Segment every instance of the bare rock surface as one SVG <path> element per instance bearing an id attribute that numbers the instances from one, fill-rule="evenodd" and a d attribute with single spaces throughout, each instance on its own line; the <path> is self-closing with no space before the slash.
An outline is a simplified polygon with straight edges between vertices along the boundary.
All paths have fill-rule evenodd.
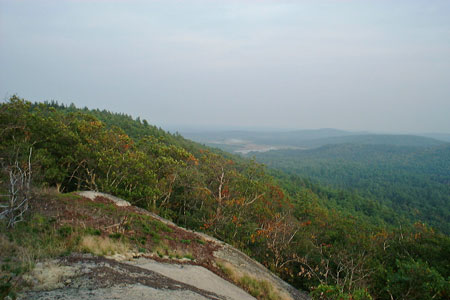
<path id="1" fill-rule="evenodd" d="M 127 201 L 109 194 L 99 192 L 91 191 L 83 191 L 76 193 L 79 195 L 86 198 L 90 199 L 94 201 L 96 197 L 102 197 L 112 201 L 116 206 L 123 207 L 131 206 L 131 204 Z"/>
<path id="2" fill-rule="evenodd" d="M 131 263 L 145 269 L 153 271 L 178 281 L 195 286 L 200 289 L 219 294 L 227 299 L 254 300 L 255 298 L 251 296 L 241 289 L 201 266 L 163 263 L 144 258 L 140 258 L 132 261 Z"/>
<path id="3" fill-rule="evenodd" d="M 133 299 L 168 300 L 206 300 L 211 299 L 190 291 L 176 290 L 162 290 L 138 284 L 117 286 L 107 288 L 102 288 L 90 290 L 82 289 L 63 289 L 47 292 L 32 294 L 30 294 L 28 299 L 43 299 L 54 300 L 52 299 L 70 300 L 113 299 L 125 299 L 129 300 Z"/>
<path id="4" fill-rule="evenodd" d="M 214 256 L 222 261 L 227 263 L 235 268 L 240 273 L 246 275 L 250 275 L 254 278 L 260 280 L 270 282 L 272 286 L 278 290 L 279 294 L 283 296 L 283 299 L 308 300 L 311 299 L 307 293 L 298 290 L 275 275 L 258 262 L 252 259 L 237 249 L 227 244 L 223 244 L 223 246 L 214 252 Z"/>
<path id="5" fill-rule="evenodd" d="M 51 300 L 56 299 L 122 299 L 126 300 L 137 299 L 165 299 L 170 300 L 187 299 L 235 300 L 243 299 L 254 299 L 243 291 L 237 292 L 238 298 L 222 295 L 218 291 L 227 291 L 231 284 L 220 277 L 211 281 L 209 290 L 202 289 L 195 285 L 198 281 L 190 280 L 191 284 L 173 279 L 172 277 L 186 278 L 179 275 L 181 268 L 172 270 L 172 276 L 170 277 L 154 271 L 149 268 L 142 268 L 136 262 L 132 264 L 124 262 L 120 262 L 107 258 L 83 254 L 75 254 L 68 257 L 43 263 L 44 268 L 39 268 L 25 279 L 33 285 L 33 289 L 20 295 L 18 299 L 46 299 Z M 192 275 L 205 273 L 209 275 L 216 275 L 203 268 L 189 273 Z M 140 259 L 140 264 L 146 264 L 149 259 Z M 200 281 L 206 277 L 199 277 Z M 240 289 L 234 286 L 235 291 Z M 36 271 L 40 276 L 36 277 Z"/>

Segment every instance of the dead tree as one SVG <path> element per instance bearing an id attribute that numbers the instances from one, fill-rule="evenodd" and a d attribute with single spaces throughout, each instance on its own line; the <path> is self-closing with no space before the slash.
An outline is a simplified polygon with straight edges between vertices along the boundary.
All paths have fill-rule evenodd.
<path id="1" fill-rule="evenodd" d="M 8 229 L 9 228 L 14 227 L 15 224 L 23 220 L 23 215 L 28 209 L 29 202 L 31 195 L 31 181 L 32 173 L 31 164 L 32 148 L 30 148 L 28 160 L 24 166 L 19 163 L 18 159 L 11 165 L 4 168 L 7 174 L 9 180 L 8 185 L 8 194 L 3 196 L 7 198 L 6 203 L 1 205 L 0 206 L 3 210 L 0 214 L 0 219 L 6 219 Z"/>

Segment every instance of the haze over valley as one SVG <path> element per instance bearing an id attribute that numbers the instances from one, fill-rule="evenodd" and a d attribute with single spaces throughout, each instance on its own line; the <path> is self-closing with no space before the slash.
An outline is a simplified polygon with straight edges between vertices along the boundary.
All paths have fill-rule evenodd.
<path id="1" fill-rule="evenodd" d="M 341 144 L 345 143 L 366 144 L 387 144 L 403 146 L 409 146 L 428 147 L 440 145 L 450 142 L 450 134 L 380 134 L 376 134 L 365 131 L 353 132 L 334 129 L 319 129 L 315 130 L 294 130 L 288 131 L 284 130 L 260 131 L 231 130 L 185 131 L 181 130 L 180 133 L 184 136 L 200 143 L 220 148 L 226 151 L 244 154 L 248 154 L 252 152 L 264 152 L 272 150 L 287 149 L 311 149 L 330 144 Z"/>

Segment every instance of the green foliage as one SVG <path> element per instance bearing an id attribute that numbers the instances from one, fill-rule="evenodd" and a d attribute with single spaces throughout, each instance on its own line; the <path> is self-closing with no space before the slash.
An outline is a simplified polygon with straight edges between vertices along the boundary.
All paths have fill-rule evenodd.
<path id="1" fill-rule="evenodd" d="M 196 239 L 195 242 L 202 245 L 205 245 L 206 243 L 204 240 L 200 239 Z"/>
<path id="2" fill-rule="evenodd" d="M 73 230 L 71 226 L 65 225 L 61 227 L 57 229 L 57 231 L 60 236 L 65 238 L 70 236 L 72 234 Z"/>
<path id="3" fill-rule="evenodd" d="M 14 290 L 14 286 L 12 282 L 13 280 L 13 276 L 9 275 L 2 275 L 0 278 L 0 299 L 4 299 L 7 297 L 9 297 L 11 299 L 15 299 L 18 297 L 17 296 Z"/>
<path id="4" fill-rule="evenodd" d="M 35 215 L 28 215 L 26 220 L 17 224 L 15 227 L 7 230 L 5 224 L 0 222 L 0 298 L 8 296 L 15 300 L 16 295 L 15 293 L 21 284 L 21 275 L 31 270 L 37 260 L 66 255 L 75 249 L 79 241 L 78 234 L 71 234 L 75 232 L 68 226 L 64 226 L 58 227 L 55 219 L 45 217 L 36 213 Z"/>
<path id="5" fill-rule="evenodd" d="M 430 268 L 426 262 L 411 260 L 396 261 L 396 270 L 388 274 L 386 290 L 396 299 L 421 299 L 425 300 L 438 299 L 444 299 L 444 297 L 450 295 L 450 285 L 434 268 Z"/>
<path id="6" fill-rule="evenodd" d="M 409 284 L 421 280 L 425 285 L 415 284 L 412 293 L 426 297 L 430 295 L 444 299 L 448 294 L 448 280 L 450 273 L 450 238 L 420 223 L 413 225 L 398 213 L 399 208 L 418 202 L 424 191 L 440 194 L 436 203 L 445 203 L 447 189 L 442 186 L 448 178 L 446 161 L 438 161 L 447 154 L 445 148 L 434 149 L 431 155 L 437 155 L 437 159 L 429 159 L 429 153 L 423 152 L 412 160 L 407 148 L 397 148 L 391 154 L 399 171 L 391 169 L 388 162 L 375 167 L 382 160 L 375 153 L 367 152 L 373 162 L 369 171 L 362 163 L 363 157 L 353 157 L 359 164 L 352 165 L 345 162 L 350 154 L 343 154 L 338 163 L 318 170 L 319 175 L 335 180 L 350 180 L 335 170 L 339 167 L 363 183 L 367 181 L 374 184 L 368 188 L 371 195 L 320 186 L 297 176 L 274 172 L 276 179 L 266 173 L 264 167 L 253 161 L 240 158 L 201 146 L 126 115 L 64 106 L 56 103 L 33 104 L 14 96 L 7 102 L 0 105 L 0 160 L 7 161 L 23 155 L 23 149 L 34 148 L 34 185 L 52 187 L 67 192 L 85 189 L 107 192 L 129 200 L 134 205 L 154 211 L 185 227 L 204 231 L 233 245 L 255 258 L 298 288 L 309 290 L 319 286 L 313 293 L 325 292 L 355 299 L 370 299 L 370 295 L 377 299 L 390 299 L 390 293 L 398 296 L 408 290 Z M 0 233 L 25 249 L 32 247 L 45 250 L 35 252 L 38 259 L 42 253 L 61 254 L 74 248 L 78 234 L 102 235 L 98 229 L 87 228 L 80 232 L 68 226 L 56 227 L 55 221 L 37 216 L 12 231 Z M 141 233 L 132 239 L 141 250 L 151 246 L 159 246 L 166 233 L 172 232 L 170 226 L 149 217 L 130 214 L 129 226 Z M 89 202 L 87 206 L 100 213 L 115 217 L 122 216 L 113 204 Z M 380 200 L 378 191 L 390 191 L 406 199 L 403 204 L 395 199 L 395 205 Z M 252 289 L 255 296 L 269 292 L 264 285 L 247 278 L 242 283 Z M 378 179 L 387 174 L 389 179 L 395 180 L 397 187 L 382 185 Z M 409 160 L 424 162 L 407 169 Z M 445 218 L 447 205 L 442 205 L 441 217 Z M 431 181 L 420 181 L 426 172 Z M 123 238 L 122 234 L 112 234 L 112 238 Z M 406 176 L 415 170 L 418 177 Z M 412 195 L 419 195 L 418 200 L 411 200 Z M 190 245 L 194 240 L 181 240 Z"/>
<path id="7" fill-rule="evenodd" d="M 366 290 L 360 289 L 353 291 L 352 294 L 342 292 L 342 287 L 338 286 L 328 285 L 320 285 L 312 291 L 311 295 L 314 300 L 371 300 L 373 299 L 370 295 Z"/>
<path id="8" fill-rule="evenodd" d="M 407 219 L 412 223 L 419 221 L 425 222 L 447 233 L 450 233 L 450 187 L 448 183 L 450 179 L 450 144 L 442 144 L 431 147 L 364 144 L 340 144 L 338 145 L 327 145 L 317 149 L 303 150 L 285 150 L 271 151 L 264 153 L 255 153 L 255 157 L 258 161 L 285 172 L 309 178 L 313 182 L 321 184 L 322 187 L 303 181 L 304 186 L 312 189 L 326 197 L 332 206 L 345 211 L 352 210 L 361 215 L 397 226 Z M 336 188 L 346 191 L 336 193 Z M 333 188 L 323 188 L 324 184 Z"/>
<path id="9" fill-rule="evenodd" d="M 85 233 L 88 235 L 99 236 L 101 235 L 101 231 L 99 229 L 95 229 L 91 227 L 87 227 L 85 230 Z"/>
<path id="10" fill-rule="evenodd" d="M 120 233 L 111 233 L 113 234 L 109 234 L 109 237 L 114 239 L 118 239 L 122 238 L 123 235 Z"/>
<path id="11" fill-rule="evenodd" d="M 192 260 L 195 260 L 194 256 L 191 254 L 188 253 L 184 255 L 184 258 L 194 261 Z"/>

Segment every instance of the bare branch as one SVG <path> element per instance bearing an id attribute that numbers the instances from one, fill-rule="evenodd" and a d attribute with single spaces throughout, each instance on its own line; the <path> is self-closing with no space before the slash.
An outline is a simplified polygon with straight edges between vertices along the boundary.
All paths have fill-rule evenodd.
<path id="1" fill-rule="evenodd" d="M 15 224 L 23 220 L 23 215 L 28 209 L 28 204 L 31 194 L 31 184 L 32 170 L 31 166 L 32 148 L 30 147 L 27 163 L 26 167 L 22 168 L 19 163 L 18 158 L 15 161 L 12 165 L 4 167 L 4 171 L 8 172 L 9 178 L 9 193 L 6 195 L 8 204 L 0 206 L 2 208 L 6 209 L 0 213 L 0 219 L 7 219 L 7 227 L 9 228 L 14 227 Z M 16 156 L 18 157 L 18 152 Z"/>

